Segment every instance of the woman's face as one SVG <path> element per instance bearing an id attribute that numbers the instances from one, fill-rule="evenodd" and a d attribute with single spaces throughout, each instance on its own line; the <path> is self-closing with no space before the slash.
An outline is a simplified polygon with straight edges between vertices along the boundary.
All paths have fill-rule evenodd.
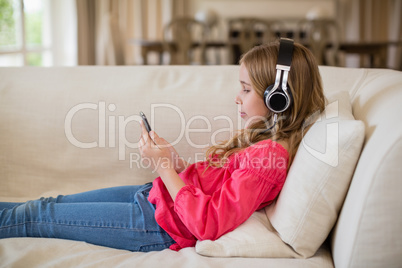
<path id="1" fill-rule="evenodd" d="M 246 128 L 252 121 L 257 120 L 265 119 L 269 111 L 260 95 L 255 91 L 251 84 L 249 76 L 248 71 L 244 65 L 245 64 L 241 64 L 240 68 L 239 77 L 241 88 L 240 92 L 236 95 L 235 101 L 240 107 L 240 115 L 246 122 Z"/>

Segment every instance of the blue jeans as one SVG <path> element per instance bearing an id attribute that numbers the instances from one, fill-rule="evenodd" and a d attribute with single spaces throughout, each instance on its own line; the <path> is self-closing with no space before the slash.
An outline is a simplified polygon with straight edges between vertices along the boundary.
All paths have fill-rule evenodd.
<path id="1" fill-rule="evenodd" d="M 154 215 L 156 207 L 147 200 L 152 184 L 149 183 L 141 186 L 125 186 L 96 190 L 78 194 L 46 198 L 24 203 L 0 203 L 0 238 L 21 237 L 32 237 L 57 238 L 81 241 L 103 246 L 143 252 L 163 250 L 176 242 L 156 223 Z"/>

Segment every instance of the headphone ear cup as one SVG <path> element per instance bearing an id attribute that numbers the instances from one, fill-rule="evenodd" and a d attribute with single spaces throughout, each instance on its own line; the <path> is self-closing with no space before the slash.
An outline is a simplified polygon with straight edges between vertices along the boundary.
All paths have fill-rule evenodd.
<path id="1" fill-rule="evenodd" d="M 271 92 L 274 86 L 275 85 L 271 85 L 265 90 L 264 95 L 264 102 L 267 108 L 271 111 L 275 113 L 279 113 L 282 112 L 287 109 L 292 104 L 293 98 L 289 85 L 287 87 L 287 94 L 288 92 L 287 96 L 284 91 L 281 87 L 277 88 L 274 92 Z"/>
<path id="2" fill-rule="evenodd" d="M 264 93 L 263 99 L 264 97 L 264 102 L 267 108 L 271 110 L 269 103 L 269 99 L 267 97 L 274 86 L 274 84 L 270 85 L 266 88 L 266 89 Z"/>

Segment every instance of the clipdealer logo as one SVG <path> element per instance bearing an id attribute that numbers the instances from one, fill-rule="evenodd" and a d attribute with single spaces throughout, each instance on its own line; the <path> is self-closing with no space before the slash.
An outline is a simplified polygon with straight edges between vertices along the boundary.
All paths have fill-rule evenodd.
<path id="1" fill-rule="evenodd" d="M 118 148 L 118 160 L 126 160 L 126 152 L 127 148 L 134 149 L 138 149 L 139 135 L 137 140 L 133 142 L 126 138 L 126 129 L 129 124 L 138 124 L 139 129 L 142 118 L 139 114 L 135 114 L 127 116 L 115 114 L 117 107 L 114 103 L 108 104 L 102 100 L 97 103 L 81 103 L 74 106 L 66 113 L 64 124 L 65 136 L 71 144 L 78 148 L 86 149 L 99 148 Z M 213 145 L 218 144 L 220 140 L 217 140 L 219 134 L 225 133 L 228 137 L 248 123 L 257 118 L 249 118 L 248 121 L 243 123 L 239 113 L 234 121 L 231 117 L 224 115 L 214 117 L 213 122 L 217 121 L 224 120 L 229 127 L 219 129 L 212 132 L 212 123 L 208 117 L 201 115 L 196 115 L 186 120 L 184 113 L 179 107 L 171 104 L 160 103 L 158 104 L 151 104 L 151 109 L 149 118 L 152 130 L 156 128 L 154 124 L 157 113 L 158 115 L 164 112 L 157 109 L 169 109 L 173 111 L 178 115 L 179 121 L 175 127 L 179 129 L 179 133 L 176 139 L 170 143 L 173 147 L 180 141 L 185 138 L 188 145 L 196 149 L 205 149 Z M 325 131 L 320 131 L 319 138 L 323 143 L 318 146 L 310 146 L 306 139 L 303 139 L 301 144 L 313 157 L 325 163 L 334 167 L 338 166 L 339 138 L 339 122 L 330 119 L 335 119 L 339 117 L 338 105 L 338 101 L 328 104 L 325 112 L 317 118 L 317 114 L 305 121 L 303 128 L 315 123 L 321 124 L 321 130 L 325 126 Z M 91 110 L 97 112 L 96 118 L 98 126 L 97 140 L 89 141 L 83 141 L 73 133 L 74 118 L 78 117 L 86 110 Z M 208 142 L 204 144 L 199 144 L 189 136 L 192 133 L 210 133 L 210 138 Z M 138 153 L 130 153 L 130 167 L 134 161 L 135 164 L 142 163 L 141 166 L 151 165 L 143 160 Z M 205 156 L 201 157 L 201 153 L 195 153 L 195 159 L 188 159 L 187 162 L 205 160 Z M 195 121 L 203 121 L 206 127 L 202 128 L 191 128 Z"/>

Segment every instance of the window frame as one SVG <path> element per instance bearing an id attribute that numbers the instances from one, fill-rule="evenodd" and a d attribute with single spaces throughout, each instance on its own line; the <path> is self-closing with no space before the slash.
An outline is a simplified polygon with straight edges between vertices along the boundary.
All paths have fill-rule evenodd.
<path id="1" fill-rule="evenodd" d="M 21 41 L 20 48 L 4 49 L 0 48 L 0 56 L 7 55 L 21 55 L 23 60 L 22 66 L 36 66 L 34 65 L 28 65 L 28 55 L 31 53 L 37 53 L 42 54 L 42 61 L 43 59 L 43 54 L 47 52 L 51 54 L 50 64 L 46 65 L 53 65 L 53 60 L 52 45 L 51 43 L 47 44 L 43 44 L 37 45 L 33 48 L 28 48 L 26 37 L 25 13 L 25 7 L 24 0 L 17 0 L 19 3 L 19 10 L 20 14 L 18 23 L 22 25 L 16 29 L 17 33 L 16 34 Z M 45 0 L 43 9 L 50 8 L 49 6 L 50 2 Z M 51 31 L 49 31 L 49 40 L 52 40 Z M 40 66 L 47 66 L 42 63 Z M 51 24 L 51 21 L 46 22 Z M 16 66 L 21 66 L 19 65 L 13 65 Z"/>

